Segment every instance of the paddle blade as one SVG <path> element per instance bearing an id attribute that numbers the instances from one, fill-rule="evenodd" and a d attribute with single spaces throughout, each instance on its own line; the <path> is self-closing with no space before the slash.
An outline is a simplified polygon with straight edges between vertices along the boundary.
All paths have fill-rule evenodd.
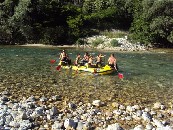
<path id="1" fill-rule="evenodd" d="M 50 60 L 51 65 L 52 64 L 56 62 L 56 60 Z"/>
<path id="2" fill-rule="evenodd" d="M 58 65 L 56 68 L 56 70 L 60 71 L 61 67 L 61 65 Z"/>
<path id="3" fill-rule="evenodd" d="M 124 77 L 122 73 L 118 73 L 118 75 L 119 79 L 123 79 Z"/>

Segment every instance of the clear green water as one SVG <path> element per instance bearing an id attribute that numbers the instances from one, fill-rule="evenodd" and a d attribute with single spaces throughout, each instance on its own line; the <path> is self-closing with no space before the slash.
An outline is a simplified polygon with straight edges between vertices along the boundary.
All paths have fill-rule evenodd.
<path id="1" fill-rule="evenodd" d="M 109 97 L 113 101 L 135 103 L 147 104 L 151 104 L 157 101 L 168 102 L 173 99 L 173 53 L 169 52 L 165 53 L 159 52 L 113 52 L 116 56 L 118 60 L 118 64 L 120 71 L 124 76 L 123 80 L 118 79 L 117 74 L 101 76 L 96 76 L 81 74 L 75 74 L 71 75 L 71 72 L 62 70 L 61 72 L 56 71 L 55 68 L 56 64 L 51 65 L 50 62 L 51 59 L 58 59 L 59 54 L 61 50 L 60 48 L 50 48 L 28 47 L 0 46 L 0 84 L 1 92 L 5 88 L 12 92 L 14 88 L 23 92 L 18 92 L 15 90 L 17 94 L 22 94 L 29 93 L 33 95 L 35 93 L 28 92 L 28 88 L 37 89 L 37 91 L 42 93 L 46 95 L 47 93 L 52 94 L 61 94 L 63 93 L 67 96 L 72 96 L 72 98 L 85 98 L 88 100 L 97 99 L 99 98 L 106 101 L 110 101 Z M 84 54 L 84 50 L 70 49 L 65 48 L 71 58 L 74 60 L 77 53 Z M 111 52 L 101 52 L 106 56 L 105 61 L 106 61 Z M 99 52 L 89 51 L 92 55 L 96 56 Z M 56 90 L 51 86 L 57 86 Z"/>

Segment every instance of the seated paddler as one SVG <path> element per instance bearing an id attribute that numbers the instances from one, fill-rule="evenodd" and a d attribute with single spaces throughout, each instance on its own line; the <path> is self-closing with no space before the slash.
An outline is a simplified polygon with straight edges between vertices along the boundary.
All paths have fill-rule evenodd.
<path id="1" fill-rule="evenodd" d="M 102 61 L 103 63 L 102 58 L 103 57 L 105 57 L 100 53 L 96 58 L 96 67 L 98 68 L 102 66 Z"/>
<path id="2" fill-rule="evenodd" d="M 71 64 L 71 60 L 65 51 L 64 49 L 61 53 L 59 58 L 60 60 L 61 65 L 70 65 Z"/>
<path id="3" fill-rule="evenodd" d="M 82 58 L 81 62 L 84 66 L 87 62 L 88 64 L 89 59 L 89 55 L 88 52 L 85 52 L 83 59 Z"/>
<path id="4" fill-rule="evenodd" d="M 81 55 L 78 53 L 76 57 L 74 65 L 76 66 L 80 66 L 81 64 L 80 59 L 81 61 Z"/>
<path id="5" fill-rule="evenodd" d="M 90 56 L 89 59 L 88 64 L 88 68 L 95 68 L 96 66 L 97 65 L 93 64 L 93 58 L 94 60 L 93 56 Z"/>

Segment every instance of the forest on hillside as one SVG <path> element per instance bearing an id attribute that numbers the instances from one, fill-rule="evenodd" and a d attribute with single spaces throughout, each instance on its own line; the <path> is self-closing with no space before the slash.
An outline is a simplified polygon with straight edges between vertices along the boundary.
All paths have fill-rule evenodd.
<path id="1" fill-rule="evenodd" d="M 110 30 L 115 29 L 124 30 L 129 32 L 129 38 L 135 41 L 139 41 L 140 43 L 147 44 L 151 43 L 151 44 L 160 46 L 165 47 L 173 47 L 173 0 L 0 0 L 0 45 L 5 44 L 9 45 L 31 43 L 39 43 L 55 45 L 65 44 L 74 44 L 78 39 L 94 35 L 99 34 L 99 31 Z"/>

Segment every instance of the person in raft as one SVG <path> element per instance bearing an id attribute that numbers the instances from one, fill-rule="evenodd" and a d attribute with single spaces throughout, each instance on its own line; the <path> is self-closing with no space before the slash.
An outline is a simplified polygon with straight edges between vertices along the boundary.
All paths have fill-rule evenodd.
<path id="1" fill-rule="evenodd" d="M 59 58 L 61 63 L 61 65 L 70 65 L 71 64 L 71 60 L 65 51 L 66 50 L 62 50 L 62 51 Z"/>
<path id="2" fill-rule="evenodd" d="M 71 65 L 71 60 L 68 54 L 66 54 L 66 61 L 69 66 Z"/>
<path id="3" fill-rule="evenodd" d="M 108 59 L 108 65 L 113 68 L 117 70 L 118 70 L 117 64 L 117 60 L 114 55 L 115 54 L 111 54 L 109 58 Z"/>
<path id="4" fill-rule="evenodd" d="M 95 68 L 96 67 L 94 63 L 93 65 L 93 58 L 94 60 L 93 56 L 89 56 L 88 67 L 89 68 Z"/>
<path id="5" fill-rule="evenodd" d="M 87 64 L 89 60 L 89 56 L 88 52 L 85 52 L 83 59 L 81 61 L 83 64 L 84 66 L 86 62 Z"/>
<path id="6" fill-rule="evenodd" d="M 61 52 L 59 58 L 61 61 L 65 61 L 66 57 L 66 54 L 65 50 L 61 50 L 63 51 Z"/>
<path id="7" fill-rule="evenodd" d="M 81 65 L 80 64 L 81 55 L 78 53 L 75 60 L 75 64 L 74 62 L 75 66 Z"/>
<path id="8" fill-rule="evenodd" d="M 96 66 L 97 68 L 102 66 L 102 61 L 103 63 L 102 58 L 103 57 L 105 57 L 100 53 L 96 58 Z"/>

